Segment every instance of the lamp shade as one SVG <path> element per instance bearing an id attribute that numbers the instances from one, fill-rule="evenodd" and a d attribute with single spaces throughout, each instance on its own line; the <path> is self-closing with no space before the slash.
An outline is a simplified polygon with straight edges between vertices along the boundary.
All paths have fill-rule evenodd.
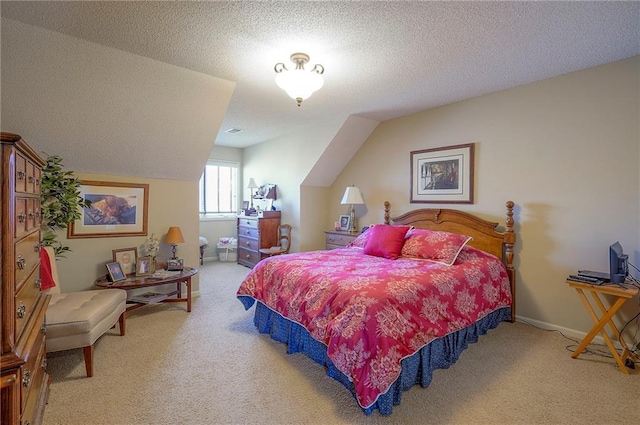
<path id="1" fill-rule="evenodd" d="M 250 178 L 247 188 L 254 189 L 259 187 L 256 183 L 254 179 L 255 178 Z"/>
<path id="2" fill-rule="evenodd" d="M 170 227 L 165 238 L 165 243 L 173 245 L 178 244 L 184 243 L 185 241 L 181 231 L 180 227 Z"/>
<path id="3" fill-rule="evenodd" d="M 306 71 L 303 69 L 297 69 L 283 73 L 276 74 L 276 82 L 279 87 L 286 91 L 289 96 L 295 100 L 299 99 L 304 100 L 308 98 L 316 91 L 322 87 L 324 83 L 323 77 L 318 73 Z"/>
<path id="4" fill-rule="evenodd" d="M 342 199 L 341 204 L 347 204 L 356 205 L 365 204 L 363 197 L 359 188 L 354 186 L 348 186 L 345 191 Z"/>

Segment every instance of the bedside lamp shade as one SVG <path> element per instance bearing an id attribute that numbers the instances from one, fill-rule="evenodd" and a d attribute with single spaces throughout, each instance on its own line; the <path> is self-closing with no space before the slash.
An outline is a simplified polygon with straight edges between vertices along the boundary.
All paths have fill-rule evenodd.
<path id="1" fill-rule="evenodd" d="M 176 249 L 177 249 L 176 245 L 179 244 L 184 243 L 185 241 L 180 228 L 181 227 L 170 227 L 165 238 L 165 243 L 172 245 L 172 259 L 177 259 L 176 254 Z"/>
<path id="2" fill-rule="evenodd" d="M 361 205 L 365 204 L 362 194 L 359 188 L 354 186 L 351 186 L 346 188 L 342 199 L 341 204 L 351 204 L 350 221 L 351 222 L 349 230 L 351 232 L 356 232 L 357 230 L 354 205 Z"/>

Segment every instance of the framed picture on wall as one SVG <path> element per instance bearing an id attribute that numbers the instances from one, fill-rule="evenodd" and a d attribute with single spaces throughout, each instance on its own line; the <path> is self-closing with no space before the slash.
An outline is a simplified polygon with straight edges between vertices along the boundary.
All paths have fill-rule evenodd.
<path id="1" fill-rule="evenodd" d="M 138 184 L 114 182 L 88 181 L 83 181 L 80 186 L 80 197 L 91 202 L 91 208 L 84 208 L 80 211 L 81 217 L 70 224 L 67 233 L 67 238 L 91 238 L 125 236 L 147 236 L 148 198 L 148 184 Z"/>
<path id="2" fill-rule="evenodd" d="M 474 143 L 421 150 L 410 152 L 411 176 L 410 203 L 473 203 L 474 195 Z"/>

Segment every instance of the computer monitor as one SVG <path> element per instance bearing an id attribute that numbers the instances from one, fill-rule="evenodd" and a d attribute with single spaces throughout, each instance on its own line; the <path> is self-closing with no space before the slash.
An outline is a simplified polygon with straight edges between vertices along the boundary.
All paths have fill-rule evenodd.
<path id="1" fill-rule="evenodd" d="M 611 245 L 609 250 L 610 256 L 610 278 L 613 283 L 621 283 L 625 281 L 628 274 L 628 255 L 625 255 L 621 246 L 619 242 L 615 242 L 615 243 Z"/>

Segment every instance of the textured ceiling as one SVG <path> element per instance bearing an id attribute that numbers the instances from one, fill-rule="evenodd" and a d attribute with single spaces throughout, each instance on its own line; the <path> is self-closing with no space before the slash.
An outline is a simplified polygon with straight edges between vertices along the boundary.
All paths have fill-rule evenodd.
<path id="1" fill-rule="evenodd" d="M 640 2 L 630 2 L 254 2 L 250 1 L 110 2 L 89 1 L 79 2 L 1 2 L 2 16 L 105 45 L 238 83 L 216 141 L 219 145 L 244 147 L 339 116 L 355 115 L 381 121 L 640 54 Z M 310 64 L 321 63 L 325 68 L 325 85 L 300 107 L 275 85 L 273 67 L 276 62 L 288 62 L 290 54 L 299 50 L 311 56 Z M 241 133 L 230 135 L 223 132 L 232 127 L 243 129 Z"/>

